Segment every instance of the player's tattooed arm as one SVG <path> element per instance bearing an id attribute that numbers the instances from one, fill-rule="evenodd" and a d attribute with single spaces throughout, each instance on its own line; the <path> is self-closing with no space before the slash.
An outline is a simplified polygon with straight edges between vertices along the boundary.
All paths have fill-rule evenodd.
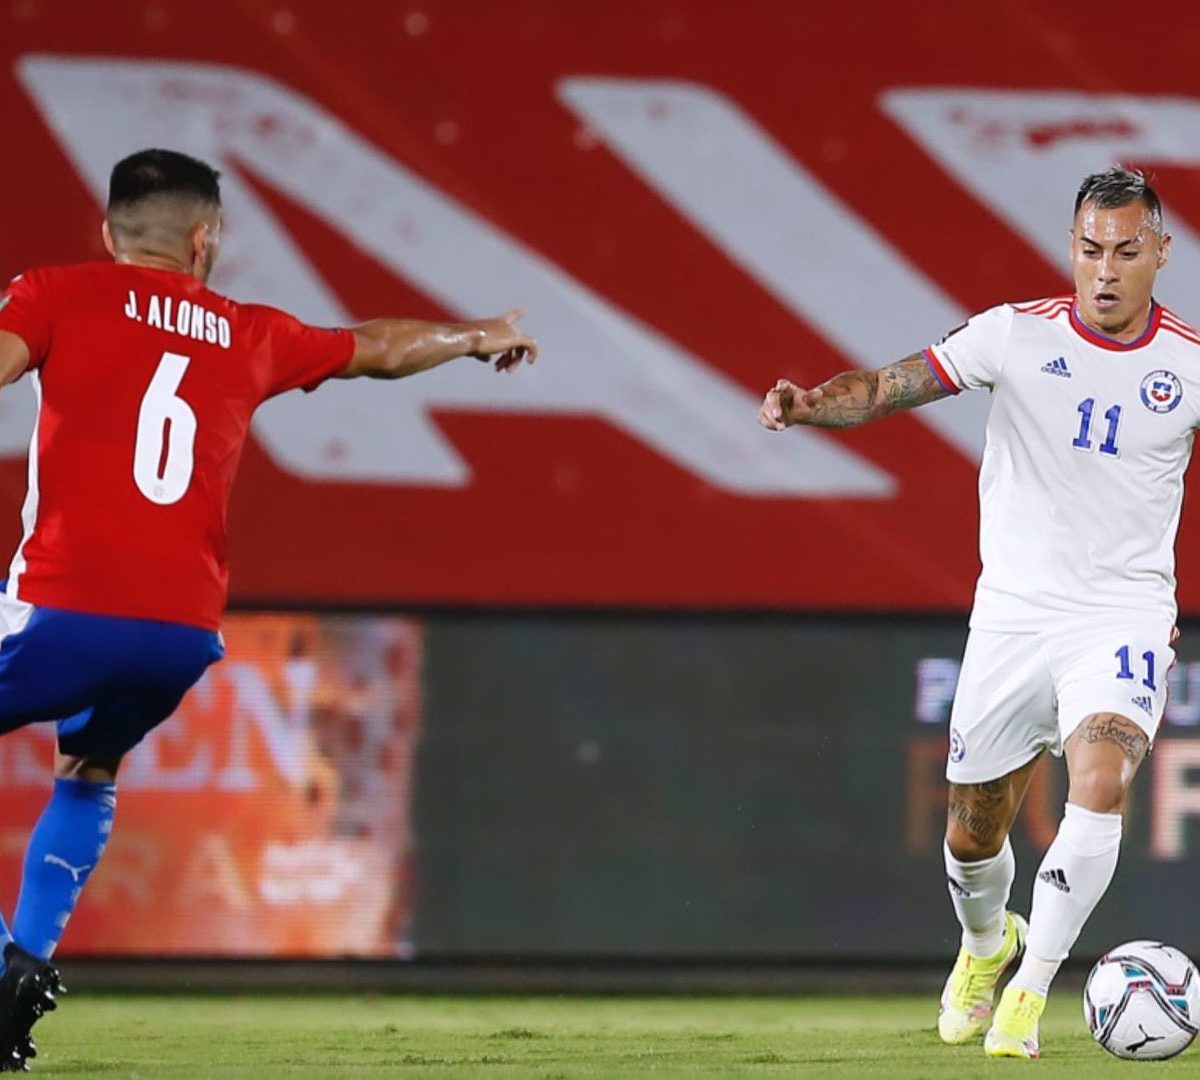
<path id="1" fill-rule="evenodd" d="M 949 392 L 937 379 L 924 357 L 919 352 L 880 370 L 845 372 L 812 389 L 804 389 L 782 378 L 765 396 L 759 415 L 759 423 L 771 430 L 781 430 L 793 424 L 833 428 L 851 427 L 880 418 L 898 410 L 913 408 L 948 396 Z"/>

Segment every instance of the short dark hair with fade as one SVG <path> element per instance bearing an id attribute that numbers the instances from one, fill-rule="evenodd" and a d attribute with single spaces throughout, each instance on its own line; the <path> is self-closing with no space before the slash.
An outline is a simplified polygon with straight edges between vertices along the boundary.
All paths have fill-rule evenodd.
<path id="1" fill-rule="evenodd" d="M 201 160 L 176 151 L 160 149 L 146 149 L 125 157 L 114 166 L 110 179 L 108 208 L 129 206 L 155 195 L 185 196 L 220 207 L 219 172 Z"/>
<path id="2" fill-rule="evenodd" d="M 1161 233 L 1163 226 L 1161 202 L 1157 193 L 1140 170 L 1128 169 L 1118 165 L 1103 171 L 1086 176 L 1082 182 L 1075 198 L 1074 211 L 1076 215 L 1085 203 L 1089 202 L 1100 209 L 1114 209 L 1140 202 L 1146 207 L 1156 230 Z"/>

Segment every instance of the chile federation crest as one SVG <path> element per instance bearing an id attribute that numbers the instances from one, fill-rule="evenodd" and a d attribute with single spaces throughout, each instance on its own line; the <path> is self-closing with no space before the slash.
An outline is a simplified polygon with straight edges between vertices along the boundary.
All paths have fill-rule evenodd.
<path id="1" fill-rule="evenodd" d="M 1153 412 L 1162 414 L 1169 413 L 1177 407 L 1182 399 L 1183 389 L 1180 379 L 1172 372 L 1165 370 L 1157 370 L 1147 375 L 1141 383 L 1140 396 L 1144 405 Z"/>

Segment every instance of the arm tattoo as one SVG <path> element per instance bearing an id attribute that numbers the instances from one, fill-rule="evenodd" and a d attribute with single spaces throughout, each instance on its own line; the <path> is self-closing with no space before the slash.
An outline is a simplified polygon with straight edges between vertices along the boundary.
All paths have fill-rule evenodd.
<path id="1" fill-rule="evenodd" d="M 816 426 L 839 428 L 853 426 L 879 418 L 897 410 L 912 408 L 948 396 L 949 392 L 938 381 L 924 357 L 918 353 L 877 371 L 857 371 L 844 373 L 829 380 L 819 387 L 825 394 L 814 408 L 807 422 Z"/>
<path id="2" fill-rule="evenodd" d="M 1090 716 L 1078 731 L 1079 740 L 1088 743 L 1109 742 L 1117 746 L 1129 761 L 1135 765 L 1139 764 L 1148 749 L 1149 740 L 1146 734 L 1134 723 L 1116 714 L 1109 713 Z"/>
<path id="3" fill-rule="evenodd" d="M 948 396 L 949 392 L 938 380 L 926 359 L 921 354 L 915 354 L 881 370 L 883 396 L 888 406 L 887 411 L 911 408 Z"/>
<path id="4" fill-rule="evenodd" d="M 816 426 L 836 428 L 851 427 L 876 418 L 876 408 L 880 371 L 856 371 L 840 374 L 820 386 L 823 396 L 814 408 L 808 423 Z"/>

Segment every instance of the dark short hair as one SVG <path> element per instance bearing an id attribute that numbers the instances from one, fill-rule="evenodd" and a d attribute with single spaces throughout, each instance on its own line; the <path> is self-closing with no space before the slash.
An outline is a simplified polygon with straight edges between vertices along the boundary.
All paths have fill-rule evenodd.
<path id="1" fill-rule="evenodd" d="M 160 149 L 146 149 L 125 157 L 114 166 L 110 179 L 108 209 L 135 204 L 148 197 L 161 194 L 191 197 L 220 207 L 219 172 L 204 162 L 180 152 Z"/>
<path id="2" fill-rule="evenodd" d="M 1075 200 L 1074 211 L 1076 215 L 1084 204 L 1089 202 L 1100 209 L 1113 209 L 1141 202 L 1146 208 L 1157 231 L 1161 232 L 1163 225 L 1161 202 L 1156 192 L 1140 170 L 1114 166 L 1106 170 L 1086 176 L 1079 187 Z"/>

